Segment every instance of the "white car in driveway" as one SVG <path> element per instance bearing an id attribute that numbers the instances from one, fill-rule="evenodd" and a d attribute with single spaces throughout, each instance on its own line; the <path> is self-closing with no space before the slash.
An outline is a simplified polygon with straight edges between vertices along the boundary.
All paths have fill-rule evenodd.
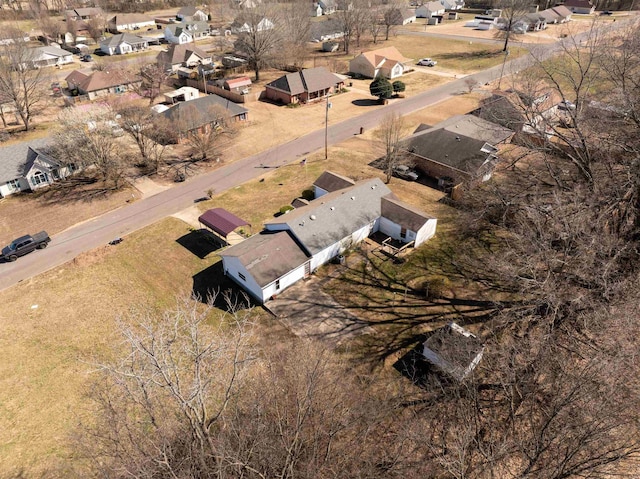
<path id="1" fill-rule="evenodd" d="M 438 62 L 430 58 L 422 58 L 424 59 L 420 59 L 417 63 L 417 65 L 421 66 L 425 66 L 432 67 L 436 65 L 437 63 Z"/>

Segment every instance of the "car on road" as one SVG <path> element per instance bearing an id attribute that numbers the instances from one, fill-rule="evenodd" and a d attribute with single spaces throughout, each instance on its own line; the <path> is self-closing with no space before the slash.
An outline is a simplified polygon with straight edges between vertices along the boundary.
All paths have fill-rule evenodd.
<path id="1" fill-rule="evenodd" d="M 417 172 L 406 165 L 398 165 L 393 167 L 393 175 L 402 179 L 409 181 L 415 181 L 419 178 L 419 174 Z"/>
<path id="2" fill-rule="evenodd" d="M 7 246 L 3 248 L 0 255 L 0 259 L 3 260 L 12 262 L 16 260 L 19 256 L 23 256 L 37 249 L 41 249 L 46 248 L 49 242 L 51 241 L 49 236 L 44 230 L 34 235 L 25 235 L 14 240 Z"/>
<path id="3" fill-rule="evenodd" d="M 420 59 L 417 63 L 417 65 L 421 66 L 425 66 L 432 67 L 436 65 L 437 63 L 438 62 L 430 58 L 422 58 L 424 59 Z"/>
<path id="4" fill-rule="evenodd" d="M 608 10 L 606 10 L 601 12 L 600 11 L 600 15 L 606 16 L 610 16 L 614 13 Z"/>

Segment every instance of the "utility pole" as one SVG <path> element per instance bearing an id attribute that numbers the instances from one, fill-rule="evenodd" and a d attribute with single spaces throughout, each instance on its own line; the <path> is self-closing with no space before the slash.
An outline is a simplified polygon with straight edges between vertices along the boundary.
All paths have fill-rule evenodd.
<path id="1" fill-rule="evenodd" d="M 331 104 L 329 101 L 329 92 L 327 92 L 326 99 L 325 120 L 325 159 L 328 159 L 328 118 L 329 108 L 331 108 Z"/>
<path id="2" fill-rule="evenodd" d="M 500 90 L 501 83 L 503 76 L 505 66 L 507 57 L 509 54 L 509 52 L 508 48 L 505 52 L 502 66 L 498 84 L 497 89 Z"/>

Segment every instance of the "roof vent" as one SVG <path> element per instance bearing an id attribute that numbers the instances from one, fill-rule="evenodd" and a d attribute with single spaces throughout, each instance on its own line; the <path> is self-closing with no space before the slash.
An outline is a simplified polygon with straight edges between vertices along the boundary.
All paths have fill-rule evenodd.
<path id="1" fill-rule="evenodd" d="M 355 200 L 355 196 L 351 196 L 351 200 Z"/>
<path id="2" fill-rule="evenodd" d="M 310 220 L 315 220 L 316 218 L 316 216 L 312 214 L 312 215 L 309 216 Z"/>
<path id="3" fill-rule="evenodd" d="M 371 185 L 371 189 L 374 190 L 375 190 L 376 186 L 377 185 Z"/>
<path id="4" fill-rule="evenodd" d="M 459 141 L 461 141 L 459 136 L 456 136 L 456 140 Z"/>
<path id="5" fill-rule="evenodd" d="M 334 211 L 335 209 L 334 205 L 333 207 L 332 205 L 330 208 L 331 211 Z"/>

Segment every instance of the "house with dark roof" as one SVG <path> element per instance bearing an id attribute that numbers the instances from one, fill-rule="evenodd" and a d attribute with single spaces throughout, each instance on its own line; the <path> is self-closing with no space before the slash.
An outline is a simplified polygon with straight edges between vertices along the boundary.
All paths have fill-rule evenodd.
<path id="1" fill-rule="evenodd" d="M 412 60 L 405 57 L 394 47 L 387 47 L 362 53 L 349 62 L 349 71 L 354 74 L 369 78 L 375 78 L 380 75 L 390 79 L 396 78 L 402 75 L 405 71 L 405 64 Z"/>
<path id="2" fill-rule="evenodd" d="M 335 191 L 355 185 L 355 183 L 352 179 L 328 170 L 326 170 L 314 181 L 313 186 L 314 197 L 317 198 L 331 192 Z"/>
<path id="3" fill-rule="evenodd" d="M 181 67 L 192 68 L 201 65 L 210 65 L 212 62 L 212 56 L 200 48 L 192 44 L 171 44 L 167 50 L 159 53 L 156 58 L 156 61 L 163 69 L 175 72 Z"/>
<path id="4" fill-rule="evenodd" d="M 206 22 L 209 18 L 206 12 L 203 11 L 194 6 L 184 6 L 177 11 L 176 17 L 179 21 L 183 22 L 196 21 L 202 21 Z"/>
<path id="5" fill-rule="evenodd" d="M 315 68 L 307 69 L 297 72 L 287 74 L 267 84 L 265 88 L 265 98 L 276 102 L 285 104 L 308 103 L 322 100 L 342 87 L 344 83 L 343 80 L 323 67 L 317 67 Z"/>
<path id="6" fill-rule="evenodd" d="M 237 244 L 243 240 L 242 231 L 238 229 L 247 226 L 252 227 L 247 221 L 222 208 L 213 208 L 203 213 L 198 219 L 199 222 L 213 232 L 216 236 L 222 240 L 222 244 L 227 245 Z"/>
<path id="7" fill-rule="evenodd" d="M 107 23 L 107 29 L 112 33 L 116 34 L 122 32 L 152 28 L 155 28 L 156 24 L 154 19 L 147 15 L 139 13 L 121 13 L 110 18 Z"/>
<path id="8" fill-rule="evenodd" d="M 320 7 L 322 11 L 322 15 L 329 15 L 335 13 L 337 9 L 337 4 L 336 0 L 319 0 L 318 2 L 318 6 Z"/>
<path id="9" fill-rule="evenodd" d="M 211 128 L 217 127 L 221 121 L 244 121 L 248 119 L 248 110 L 240 105 L 220 96 L 214 94 L 210 94 L 192 100 L 179 102 L 158 114 L 165 118 L 168 125 L 170 125 L 174 134 L 173 142 L 181 142 L 188 133 L 196 131 L 200 131 L 204 132 Z"/>
<path id="10" fill-rule="evenodd" d="M 43 46 L 30 49 L 29 52 L 29 60 L 27 65 L 24 65 L 28 68 L 40 68 L 50 66 L 58 66 L 73 63 L 73 53 L 55 46 Z"/>
<path id="11" fill-rule="evenodd" d="M 108 38 L 100 42 L 100 51 L 108 55 L 115 55 L 132 53 L 145 50 L 149 48 L 149 40 L 129 33 L 121 33 Z"/>
<path id="12" fill-rule="evenodd" d="M 357 182 L 341 181 L 339 174 L 324 175 L 316 181 L 331 189 L 336 188 L 267 223 L 263 232 L 225 250 L 220 253 L 225 274 L 240 285 L 258 302 L 263 303 L 348 249 L 362 241 L 373 233 L 379 232 L 404 243 L 412 243 L 417 247 L 435 234 L 438 220 L 399 200 L 383 182 L 376 178 Z"/>
<path id="13" fill-rule="evenodd" d="M 473 333 L 453 322 L 435 331 L 424 341 L 422 353 L 426 360 L 441 371 L 458 381 L 462 382 L 472 373 L 482 359 L 484 347 L 481 341 Z"/>
<path id="14" fill-rule="evenodd" d="M 197 21 L 190 21 L 171 24 L 166 26 L 164 32 L 167 42 L 175 44 L 185 44 L 209 36 L 210 32 L 210 27 L 207 22 Z"/>
<path id="15" fill-rule="evenodd" d="M 87 95 L 90 100 L 111 94 L 119 94 L 128 91 L 141 83 L 141 79 L 137 76 L 130 76 L 120 71 L 97 71 L 87 69 L 73 71 L 65 78 L 69 90 L 75 90 L 78 95 Z"/>
<path id="16" fill-rule="evenodd" d="M 565 7 L 569 9 L 572 13 L 577 14 L 593 14 L 596 8 L 594 4 L 589 0 L 566 0 L 563 5 Z"/>
<path id="17" fill-rule="evenodd" d="M 549 9 L 552 10 L 558 17 L 559 18 L 558 23 L 565 23 L 571 20 L 572 11 L 567 8 L 568 7 L 562 6 L 556 6 Z"/>
<path id="18" fill-rule="evenodd" d="M 22 191 L 29 191 L 48 186 L 56 181 L 70 176 L 76 169 L 74 164 L 66 164 L 53 157 L 49 146 L 52 141 L 48 138 L 43 138 L 26 142 L 15 143 L 11 145 L 0 147 L 0 198 Z"/>
<path id="19" fill-rule="evenodd" d="M 494 169 L 498 161 L 497 146 L 508 141 L 513 136 L 513 131 L 507 128 L 472 115 L 457 115 L 430 128 L 421 129 L 402 141 L 402 148 L 414 163 L 416 168 L 431 177 L 437 179 L 441 185 L 445 182 L 457 185 L 462 183 L 469 184 L 486 181 L 491 178 Z"/>

